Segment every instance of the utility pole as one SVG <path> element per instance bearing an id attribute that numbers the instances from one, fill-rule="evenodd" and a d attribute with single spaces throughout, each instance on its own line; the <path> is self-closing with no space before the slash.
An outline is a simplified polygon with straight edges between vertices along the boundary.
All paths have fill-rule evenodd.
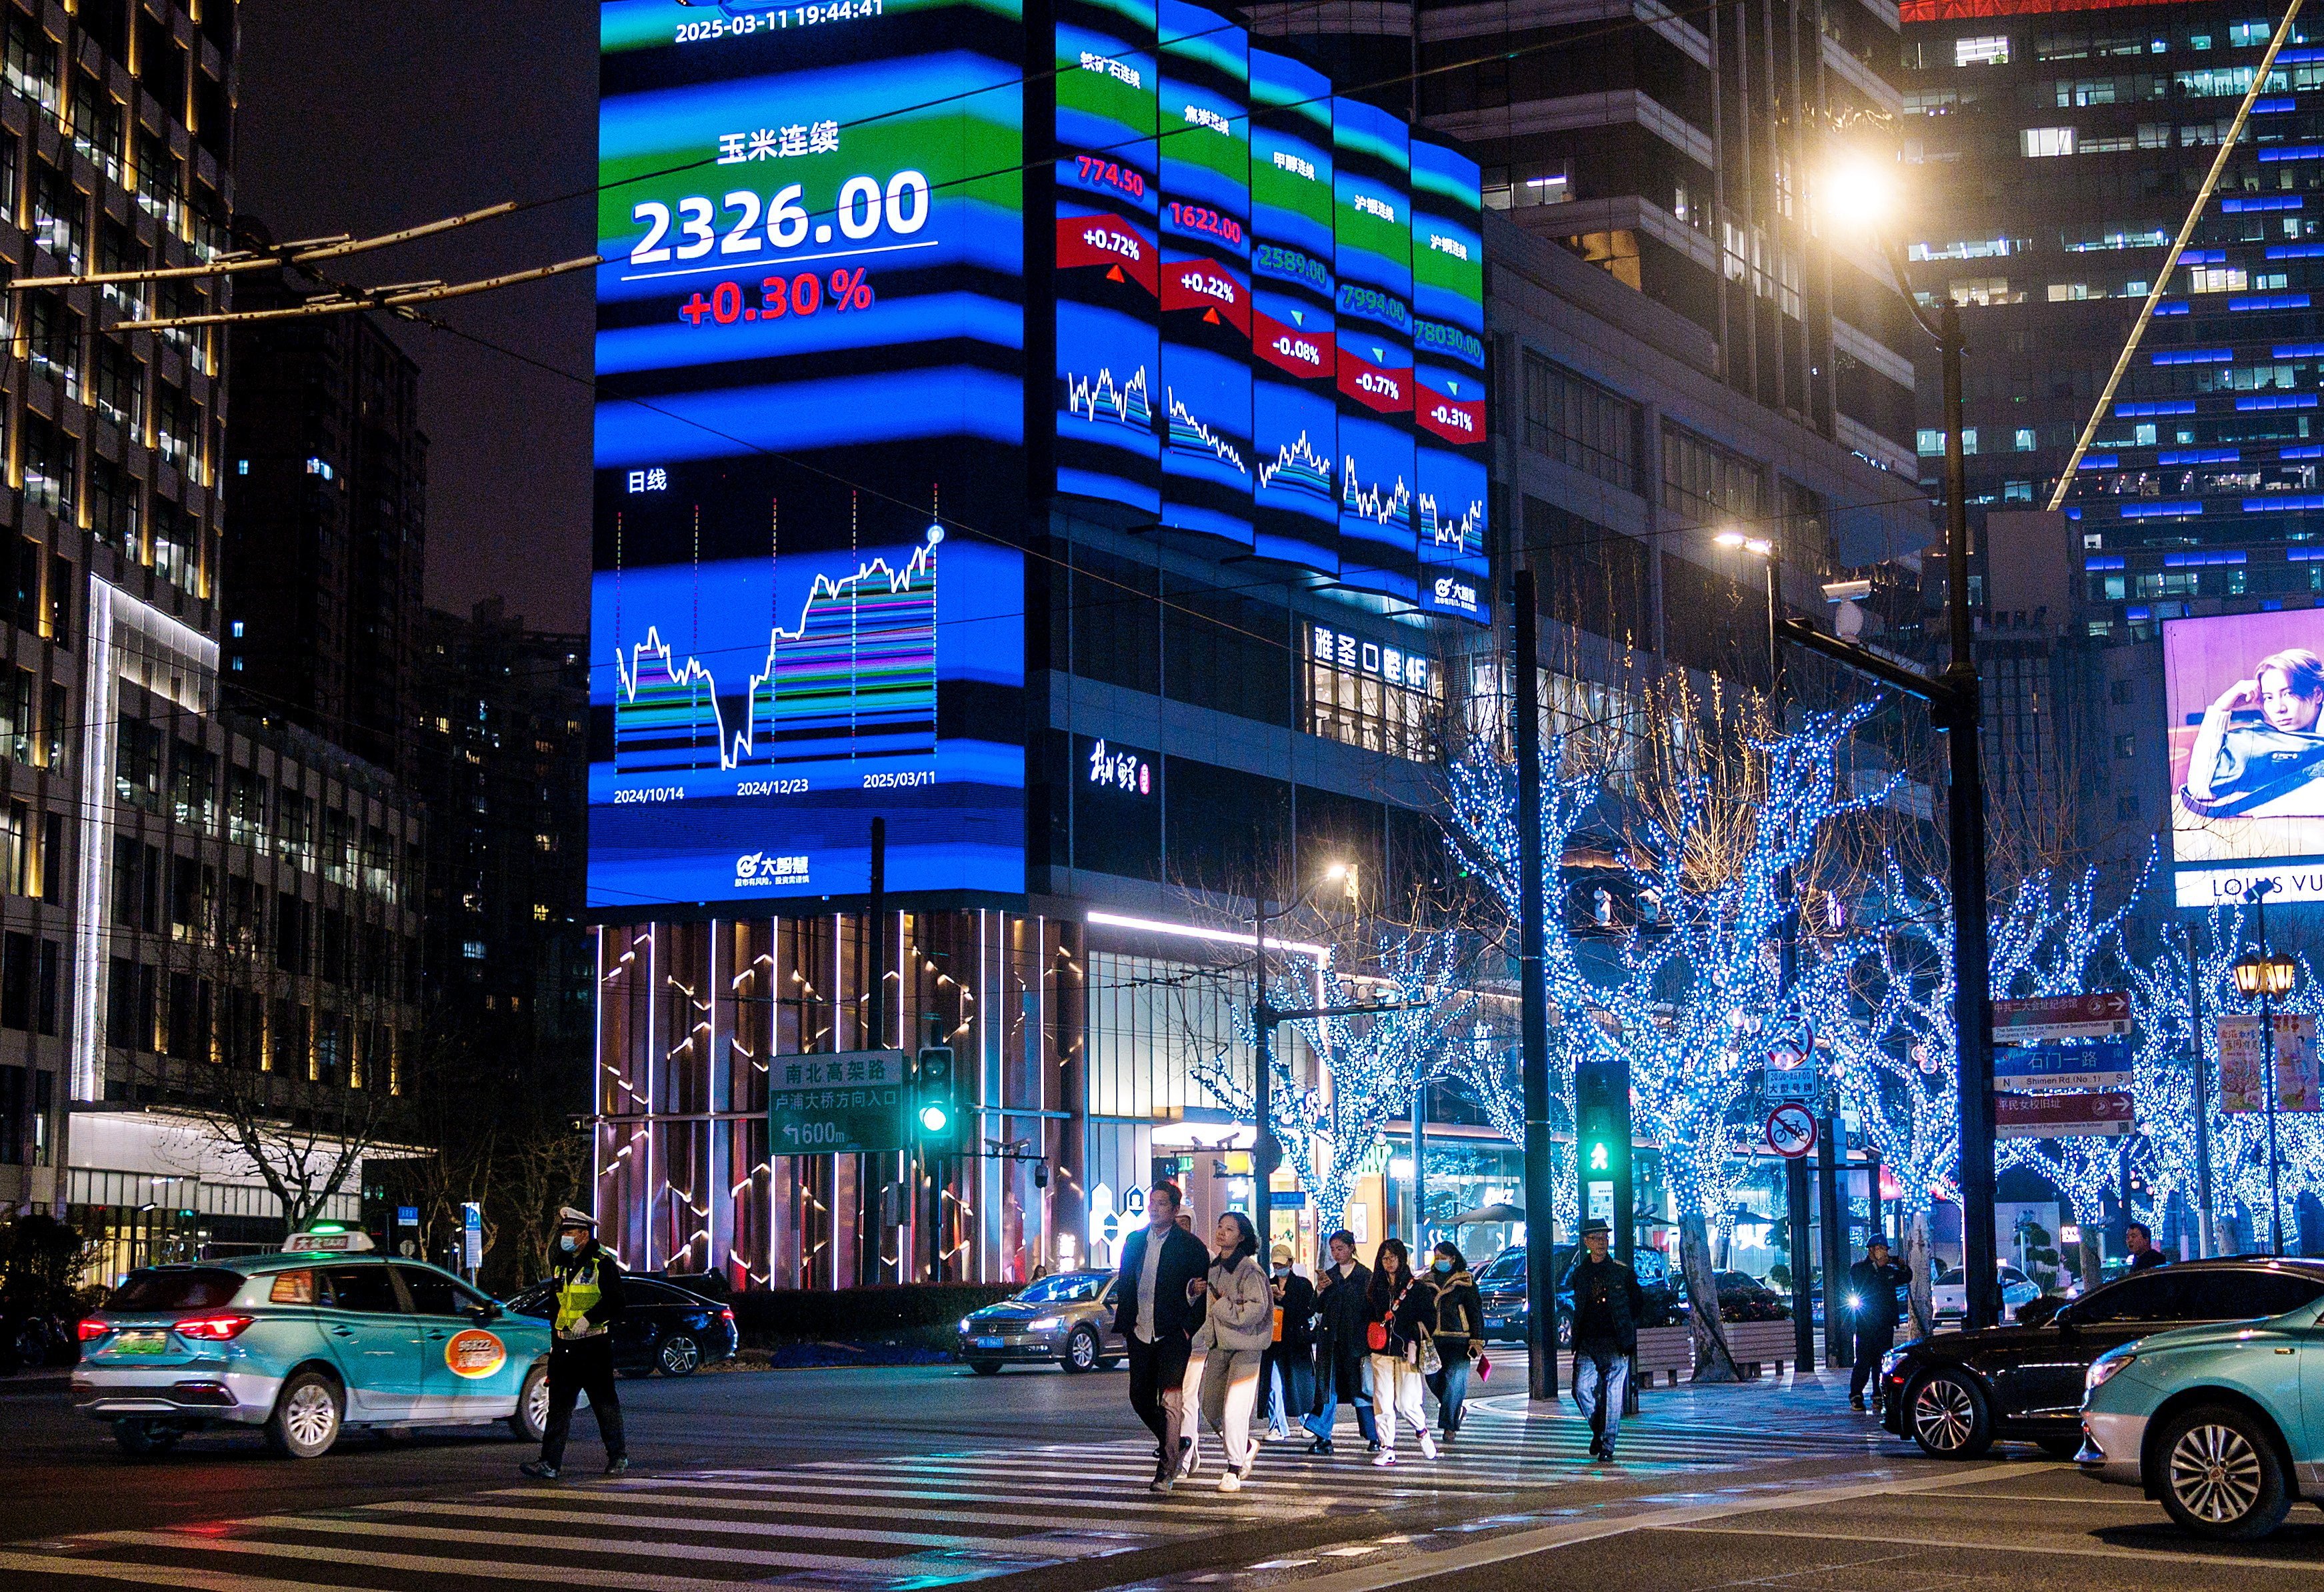
<path id="1" fill-rule="evenodd" d="M 1838 1118 L 1827 1104 L 1818 1137 L 1817 1169 L 1821 1229 L 1821 1254 L 1826 1365 L 1846 1368 L 1853 1364 L 1852 1324 L 1844 1284 L 1849 1270 L 1848 1236 L 1839 1187 Z"/>
<path id="2" fill-rule="evenodd" d="M 1254 924 L 1254 1028 L 1255 1032 L 1253 1170 L 1260 1213 L 1257 1224 L 1264 1240 L 1272 1225 L 1271 1178 L 1280 1160 L 1280 1147 L 1271 1127 L 1271 1080 L 1274 1016 L 1268 998 L 1265 934 L 1268 919 L 1266 897 L 1257 899 Z"/>
<path id="3" fill-rule="evenodd" d="M 1522 1088 L 1525 1116 L 1524 1178 L 1526 1236 L 1528 1393 L 1534 1401 L 1554 1401 L 1558 1394 L 1554 1274 L 1554 1181 L 1551 1163 L 1545 934 L 1545 859 L 1542 834 L 1536 607 L 1532 570 L 1521 566 L 1513 576 L 1511 671 L 1517 793 Z"/>
<path id="4" fill-rule="evenodd" d="M 2211 1149 L 2209 1123 L 2208 1068 L 2203 1041 L 2202 979 L 2193 926 L 2181 921 L 2188 957 L 2190 1007 L 2190 1061 L 2197 1161 L 2198 1236 L 2199 1256 L 2207 1258 L 2218 1252 L 2213 1225 Z"/>
<path id="5" fill-rule="evenodd" d="M 1810 1247 L 1811 1210 L 1809 1173 L 1804 1156 L 1787 1157 L 1784 1164 L 1787 1226 L 1789 1233 L 1788 1256 L 1791 1273 L 1792 1315 L 1794 1325 L 1794 1367 L 1808 1367 L 1815 1362 L 1811 1283 Z"/>
<path id="6" fill-rule="evenodd" d="M 1783 617 L 1776 625 L 1783 639 L 1840 661 L 1929 704 L 1932 724 L 1946 732 L 1949 759 L 1950 888 L 1953 906 L 1955 989 L 1954 1011 L 1959 1058 L 1959 1183 L 1962 1209 L 1967 1328 L 1987 1328 L 1998 1323 L 1997 1239 L 1994 1229 L 1996 1187 L 1986 829 L 1980 743 L 1981 689 L 1975 659 L 1962 441 L 1962 351 L 1958 308 L 1948 301 L 1934 327 L 1907 293 L 1905 306 L 1942 352 L 1946 436 L 1946 572 L 1950 661 L 1935 678 L 1870 649 L 1823 634 L 1803 621 Z M 1899 284 L 1909 276 L 1891 240 L 1882 239 Z"/>
<path id="7" fill-rule="evenodd" d="M 1425 1259 L 1421 1254 L 1421 1247 L 1426 1244 L 1424 1229 L 1426 1181 L 1425 1136 L 1426 1111 L 1426 1084 L 1425 1076 L 1416 1076 L 1412 1100 L 1410 1131 L 1412 1224 L 1412 1243 L 1416 1264 L 1425 1270 Z M 1416 1072 L 1419 1074 L 1425 1063 L 1416 1061 Z"/>

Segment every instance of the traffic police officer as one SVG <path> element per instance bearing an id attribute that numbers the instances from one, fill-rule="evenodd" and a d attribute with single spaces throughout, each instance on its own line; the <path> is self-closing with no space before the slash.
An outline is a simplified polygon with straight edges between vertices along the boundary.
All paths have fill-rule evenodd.
<path id="1" fill-rule="evenodd" d="M 606 1474 L 620 1474 L 628 1468 L 622 1422 L 616 1394 L 611 1325 L 626 1309 L 618 1263 L 596 1241 L 595 1218 L 567 1206 L 559 1213 L 557 1255 L 551 1265 L 556 1307 L 549 1374 L 549 1403 L 540 1459 L 519 1467 L 528 1476 L 551 1480 L 558 1477 L 571 1420 L 579 1396 L 586 1391 L 607 1452 Z"/>

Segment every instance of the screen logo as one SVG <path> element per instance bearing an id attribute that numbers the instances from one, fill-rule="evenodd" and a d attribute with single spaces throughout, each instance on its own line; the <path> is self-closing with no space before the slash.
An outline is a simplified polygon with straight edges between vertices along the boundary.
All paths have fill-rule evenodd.
<path id="1" fill-rule="evenodd" d="M 739 890 L 797 888 L 810 883 L 810 858 L 806 855 L 753 851 L 735 859 L 733 886 Z"/>

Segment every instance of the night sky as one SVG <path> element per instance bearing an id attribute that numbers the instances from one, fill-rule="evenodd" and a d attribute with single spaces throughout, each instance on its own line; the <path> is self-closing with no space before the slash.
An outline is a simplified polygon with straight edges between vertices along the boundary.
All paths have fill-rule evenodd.
<path id="1" fill-rule="evenodd" d="M 322 6 L 307 0 L 243 0 L 235 207 L 284 239 L 346 231 L 364 236 L 511 198 L 527 202 L 586 188 L 595 180 L 595 0 L 530 0 L 515 6 L 432 0 Z M 586 271 L 440 306 L 433 312 L 460 329 L 586 379 L 547 373 L 441 331 L 389 322 L 420 366 L 422 421 L 430 440 L 426 594 L 431 604 L 465 612 L 476 599 L 500 594 L 537 628 L 586 628 L 588 566 L 592 274 Z M 593 204 L 586 196 L 340 263 L 347 279 L 374 284 L 436 277 L 456 281 L 576 256 L 593 248 Z"/>

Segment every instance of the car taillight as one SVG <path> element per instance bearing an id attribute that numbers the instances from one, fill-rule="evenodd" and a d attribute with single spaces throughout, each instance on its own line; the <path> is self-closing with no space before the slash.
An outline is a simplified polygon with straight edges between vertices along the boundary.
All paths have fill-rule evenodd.
<path id="1" fill-rule="evenodd" d="M 110 1324 L 102 1321 L 91 1318 L 82 1320 L 77 1323 L 77 1333 L 78 1340 L 85 1343 L 105 1336 L 112 1330 Z"/>
<path id="2" fill-rule="evenodd" d="M 228 1313 L 191 1318 L 175 1323 L 174 1330 L 180 1337 L 202 1341 L 226 1341 L 236 1337 L 254 1322 L 255 1318 L 250 1315 Z"/>
<path id="3" fill-rule="evenodd" d="M 733 1326 L 736 1321 L 732 1308 L 722 1307 L 719 1312 L 720 1316 L 727 1325 Z"/>

